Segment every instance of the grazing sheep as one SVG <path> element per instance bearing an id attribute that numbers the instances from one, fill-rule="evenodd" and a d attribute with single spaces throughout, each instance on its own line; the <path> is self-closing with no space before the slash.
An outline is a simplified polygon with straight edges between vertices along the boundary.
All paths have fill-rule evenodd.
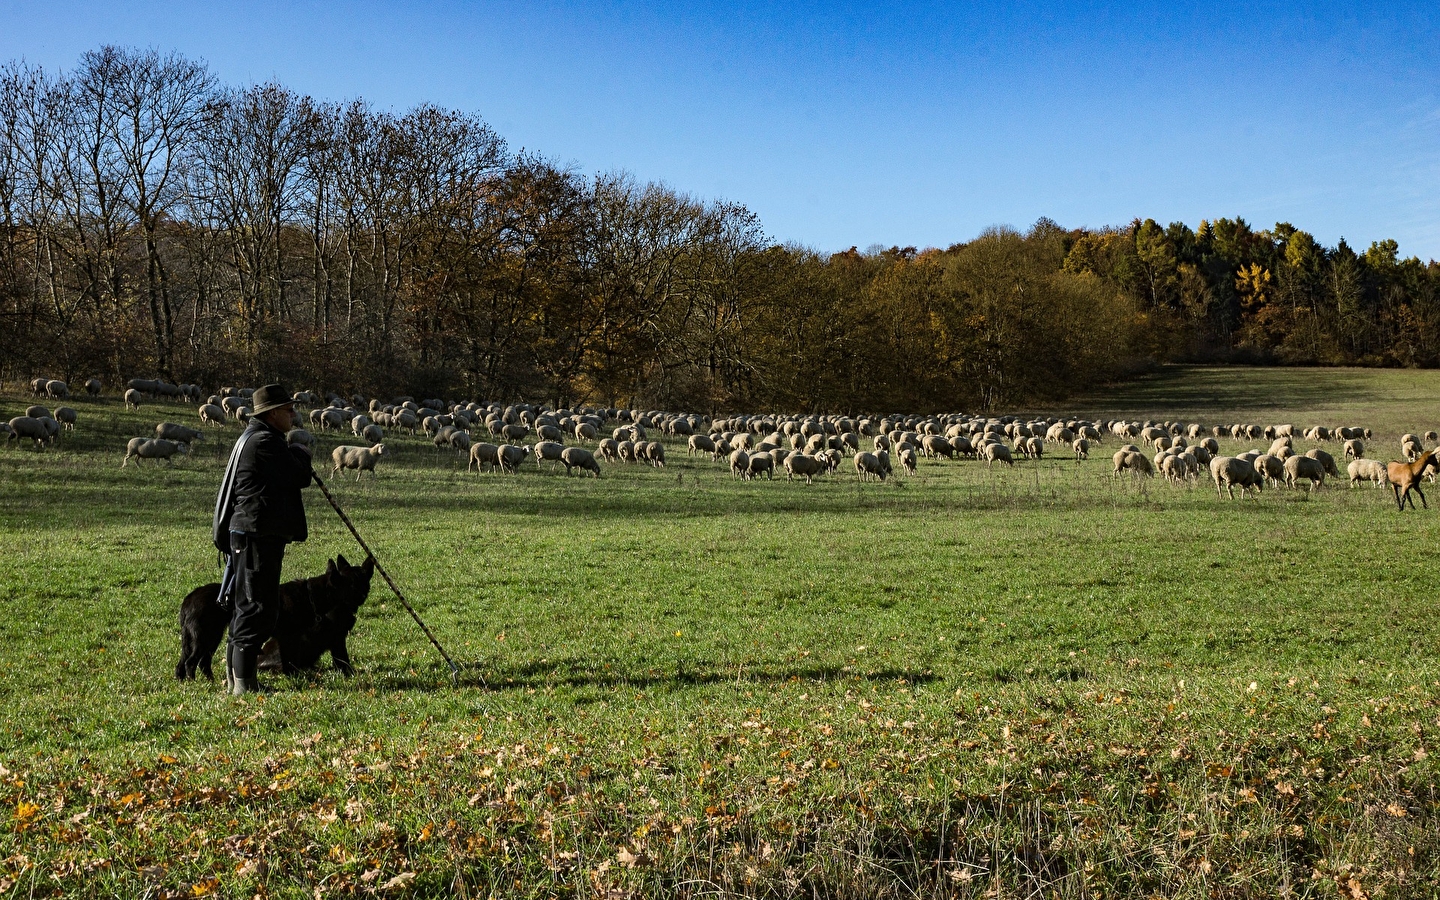
<path id="1" fill-rule="evenodd" d="M 635 442 L 627 440 L 618 442 L 618 453 L 620 460 L 629 463 L 633 463 L 638 461 L 638 456 Z"/>
<path id="2" fill-rule="evenodd" d="M 372 424 L 372 420 L 368 416 L 362 415 L 356 415 L 350 421 L 350 425 L 353 435 L 357 437 L 362 436 L 365 428 Z"/>
<path id="3" fill-rule="evenodd" d="M 123 396 L 126 409 L 131 409 L 138 410 L 140 407 L 140 402 L 142 398 L 141 392 L 133 388 L 126 390 Z"/>
<path id="4" fill-rule="evenodd" d="M 1346 469 L 1353 489 L 1360 481 L 1365 480 L 1372 481 L 1376 487 L 1383 487 L 1389 484 L 1387 467 L 1381 461 L 1361 458 L 1350 463 Z"/>
<path id="5" fill-rule="evenodd" d="M 577 447 L 566 447 L 561 451 L 560 460 L 566 468 L 567 475 L 571 474 L 572 469 L 577 468 L 593 473 L 598 478 L 601 474 L 600 466 L 589 450 Z"/>
<path id="6" fill-rule="evenodd" d="M 1012 467 L 1014 464 L 1010 449 L 1007 445 L 999 442 L 985 443 L 979 454 L 984 457 L 988 468 L 996 462 L 1000 462 Z"/>
<path id="7" fill-rule="evenodd" d="M 1335 478 L 1341 477 L 1334 457 L 1325 451 L 1317 448 L 1306 451 L 1305 456 L 1319 461 L 1322 465 L 1325 474 Z"/>
<path id="8" fill-rule="evenodd" d="M 337 446 L 332 452 L 332 476 L 340 473 L 342 469 L 353 469 L 357 471 L 356 481 L 359 482 L 361 475 L 364 471 L 371 471 L 373 477 L 376 473 L 375 465 L 384 454 L 385 446 L 382 442 L 371 447 L 346 446 Z"/>
<path id="9" fill-rule="evenodd" d="M 857 473 L 862 481 L 866 481 L 873 477 L 877 478 L 883 482 L 887 474 L 886 467 L 882 465 L 879 454 L 865 452 L 857 454 L 854 458 L 854 465 Z M 885 450 L 879 453 L 884 454 Z"/>
<path id="10" fill-rule="evenodd" d="M 783 465 L 787 474 L 787 482 L 795 477 L 804 477 L 807 484 L 813 483 L 813 476 L 820 474 L 829 468 L 828 460 L 823 461 L 817 458 L 798 453 L 792 453 L 785 458 Z"/>
<path id="11" fill-rule="evenodd" d="M 917 459 L 915 450 L 911 449 L 903 452 L 898 455 L 899 462 L 907 475 L 914 475 L 917 471 Z"/>
<path id="12" fill-rule="evenodd" d="M 1319 486 L 1323 486 L 1325 474 L 1325 467 L 1320 460 L 1307 456 L 1300 456 L 1296 455 L 1286 460 L 1283 465 L 1284 482 L 1289 487 L 1295 487 L 1298 480 L 1303 478 L 1310 480 L 1310 491 Z"/>
<path id="13" fill-rule="evenodd" d="M 1277 484 L 1283 483 L 1285 479 L 1284 461 L 1273 455 L 1263 454 L 1252 460 L 1252 465 L 1261 476 Z"/>
<path id="14" fill-rule="evenodd" d="M 469 463 L 467 467 L 467 472 L 472 468 L 476 469 L 478 473 L 483 473 L 485 466 L 499 467 L 498 445 L 485 442 L 472 444 L 469 455 Z"/>
<path id="15" fill-rule="evenodd" d="M 635 443 L 635 454 L 636 460 L 646 462 L 658 468 L 665 467 L 664 445 L 657 441 L 641 441 Z"/>
<path id="16" fill-rule="evenodd" d="M 45 443 L 49 441 L 49 432 L 38 418 L 27 416 L 19 416 L 11 419 L 8 423 L 9 432 L 6 440 L 20 440 L 28 438 L 32 440 L 36 450 L 42 450 Z"/>
<path id="17" fill-rule="evenodd" d="M 594 425 L 587 422 L 578 422 L 574 428 L 574 432 L 576 440 L 583 440 L 588 441 L 595 440 L 598 435 L 598 430 Z"/>
<path id="18" fill-rule="evenodd" d="M 539 441 L 531 448 L 536 460 L 538 470 L 543 461 L 562 462 L 562 455 L 565 448 L 562 443 L 554 441 Z"/>
<path id="19" fill-rule="evenodd" d="M 65 382 L 57 380 L 49 380 L 45 386 L 45 395 L 51 399 L 61 400 L 69 398 L 69 390 L 68 386 Z"/>
<path id="20" fill-rule="evenodd" d="M 1217 456 L 1210 462 L 1210 471 L 1217 487 L 1217 495 L 1223 497 L 1222 488 L 1229 493 L 1230 499 L 1234 499 L 1233 487 L 1237 486 L 1241 487 L 1243 501 L 1248 490 L 1253 487 L 1258 494 L 1263 489 L 1263 478 L 1249 461 L 1235 457 Z"/>
<path id="21" fill-rule="evenodd" d="M 1359 459 L 1363 458 L 1364 452 L 1364 444 L 1362 440 L 1358 439 L 1350 439 L 1345 441 L 1344 446 L 1344 455 L 1346 459 Z"/>
<path id="22" fill-rule="evenodd" d="M 749 455 L 743 448 L 738 448 L 733 450 L 729 456 L 729 460 L 732 476 L 739 478 L 748 478 Z"/>
<path id="23" fill-rule="evenodd" d="M 84 388 L 87 394 L 92 397 L 100 396 L 103 386 L 100 379 L 92 377 L 85 382 Z"/>
<path id="24" fill-rule="evenodd" d="M 499 447 L 498 456 L 498 463 L 502 472 L 514 473 L 518 471 L 524 460 L 531 452 L 530 447 L 510 444 L 504 444 Z"/>
<path id="25" fill-rule="evenodd" d="M 221 406 L 210 404 L 200 406 L 198 414 L 203 425 L 212 425 L 221 426 L 225 425 L 227 420 L 225 411 Z"/>
<path id="26" fill-rule="evenodd" d="M 360 437 L 372 444 L 377 444 L 383 442 L 384 432 L 380 425 L 371 423 L 363 428 Z"/>
<path id="27" fill-rule="evenodd" d="M 530 431 L 529 427 L 521 424 L 512 424 L 510 425 L 505 425 L 501 430 L 500 436 L 508 443 L 516 443 L 524 439 L 529 435 Z"/>
<path id="28" fill-rule="evenodd" d="M 446 444 L 451 448 L 461 453 L 467 453 L 471 445 L 470 433 L 462 429 L 451 429 L 448 433 L 446 439 Z"/>
<path id="29" fill-rule="evenodd" d="M 749 456 L 747 463 L 746 477 L 752 480 L 763 474 L 773 481 L 774 459 L 767 453 L 757 453 Z"/>
<path id="30" fill-rule="evenodd" d="M 1288 449 L 1293 450 L 1293 444 L 1291 438 L 1287 436 L 1282 436 L 1276 438 L 1272 443 L 1268 451 L 1269 454 L 1279 456 L 1282 449 Z"/>
<path id="31" fill-rule="evenodd" d="M 1130 450 L 1122 448 L 1115 453 L 1112 458 L 1114 466 L 1112 475 L 1118 475 L 1122 472 L 1129 471 L 1141 475 L 1154 477 L 1154 470 L 1151 460 L 1137 450 Z"/>
<path id="32" fill-rule="evenodd" d="M 599 441 L 597 445 L 597 451 L 602 459 L 612 462 L 617 462 L 621 461 L 619 453 L 619 442 L 613 439 L 608 438 Z"/>
<path id="33" fill-rule="evenodd" d="M 203 431 L 174 423 L 164 422 L 157 425 L 155 431 L 157 437 L 166 440 L 188 444 L 205 439 Z"/>
<path id="34" fill-rule="evenodd" d="M 687 456 L 693 456 L 696 452 L 714 455 L 715 451 L 715 442 L 709 437 L 705 435 L 696 434 L 689 437 L 687 448 Z"/>
<path id="35" fill-rule="evenodd" d="M 46 407 L 37 405 L 33 405 L 26 408 L 25 415 L 32 418 L 52 418 L 51 411 Z"/>
<path id="36" fill-rule="evenodd" d="M 1425 441 L 1433 443 L 1440 442 L 1440 432 L 1432 430 L 1426 432 L 1423 437 Z"/>
<path id="37" fill-rule="evenodd" d="M 188 455 L 191 447 L 186 443 L 162 439 L 137 438 L 131 438 L 127 444 L 126 456 L 122 462 L 122 469 L 131 458 L 136 458 L 138 468 L 140 459 L 164 460 L 170 465 L 174 465 L 170 458 L 176 454 Z"/>
<path id="38" fill-rule="evenodd" d="M 286 433 L 286 438 L 287 444 L 294 446 L 302 446 L 313 450 L 315 443 L 315 439 L 312 433 L 302 428 L 295 428 Z"/>
<path id="39" fill-rule="evenodd" d="M 60 406 L 54 412 L 54 418 L 67 430 L 73 430 L 78 420 L 78 414 L 72 407 Z"/>
<path id="40" fill-rule="evenodd" d="M 1190 468 L 1185 457 L 1178 454 L 1170 454 L 1162 458 L 1157 468 L 1161 474 L 1168 480 L 1181 483 L 1190 473 Z M 1189 461 L 1194 461 L 1192 456 Z"/>
<path id="41" fill-rule="evenodd" d="M 1072 447 L 1076 461 L 1087 460 L 1091 444 L 1088 439 L 1083 437 L 1073 440 Z"/>

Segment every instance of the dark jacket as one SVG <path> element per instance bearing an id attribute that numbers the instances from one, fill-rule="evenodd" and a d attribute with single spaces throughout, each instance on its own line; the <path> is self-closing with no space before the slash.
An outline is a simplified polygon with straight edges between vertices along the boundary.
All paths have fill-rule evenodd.
<path id="1" fill-rule="evenodd" d="M 273 428 L 258 418 L 252 418 L 232 453 L 217 501 L 214 518 L 213 536 L 216 547 L 224 552 L 230 551 L 229 532 L 241 532 L 281 538 L 294 542 L 305 541 L 308 535 L 301 490 L 311 482 L 311 459 L 303 450 L 289 446 L 284 433 Z"/>

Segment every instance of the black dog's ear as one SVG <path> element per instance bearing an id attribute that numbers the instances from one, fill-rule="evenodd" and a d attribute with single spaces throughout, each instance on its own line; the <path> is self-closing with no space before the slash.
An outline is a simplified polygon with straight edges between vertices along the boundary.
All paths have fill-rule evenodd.
<path id="1" fill-rule="evenodd" d="M 327 564 L 327 576 L 335 576 L 337 573 L 337 569 L 335 560 L 330 560 Z M 341 561 L 343 562 L 343 557 L 340 557 Z"/>
<path id="2" fill-rule="evenodd" d="M 340 570 L 345 570 L 351 568 L 350 564 L 348 562 L 342 554 L 337 557 Z"/>
<path id="3" fill-rule="evenodd" d="M 363 563 L 363 568 L 367 576 L 373 573 L 375 565 L 375 560 L 373 556 L 368 556 L 364 564 Z"/>

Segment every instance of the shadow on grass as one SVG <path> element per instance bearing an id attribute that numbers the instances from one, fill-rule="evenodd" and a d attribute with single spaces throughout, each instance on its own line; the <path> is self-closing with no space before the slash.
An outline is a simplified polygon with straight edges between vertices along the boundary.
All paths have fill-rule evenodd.
<path id="1" fill-rule="evenodd" d="M 831 666 L 745 666 L 722 670 L 711 668 L 694 669 L 679 667 L 673 674 L 637 673 L 622 671 L 581 671 L 559 672 L 554 664 L 534 662 L 516 666 L 482 670 L 481 664 L 462 664 L 457 688 L 498 692 L 561 687 L 588 688 L 626 688 L 640 690 L 659 688 L 681 689 L 729 683 L 741 685 L 841 681 L 870 682 L 903 682 L 923 686 L 940 680 L 932 671 L 892 667 L 868 670 Z M 432 691 L 451 685 L 444 669 L 435 669 L 429 675 L 370 672 L 376 692 L 397 693 L 412 691 Z"/>

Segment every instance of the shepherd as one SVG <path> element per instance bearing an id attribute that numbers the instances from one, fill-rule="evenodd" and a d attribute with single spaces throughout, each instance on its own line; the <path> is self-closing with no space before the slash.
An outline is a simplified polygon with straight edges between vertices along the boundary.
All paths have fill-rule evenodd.
<path id="1" fill-rule="evenodd" d="M 254 409 L 248 426 L 233 447 L 214 511 L 213 542 L 227 564 L 220 601 L 233 607 L 226 656 L 226 685 L 233 696 L 259 692 L 257 669 L 261 647 L 274 631 L 279 612 L 282 563 L 287 543 L 306 541 L 308 532 L 301 490 L 312 481 L 311 451 L 301 444 L 290 445 L 285 434 L 298 425 L 291 395 L 279 384 L 268 384 L 258 389 L 253 396 Z"/>

